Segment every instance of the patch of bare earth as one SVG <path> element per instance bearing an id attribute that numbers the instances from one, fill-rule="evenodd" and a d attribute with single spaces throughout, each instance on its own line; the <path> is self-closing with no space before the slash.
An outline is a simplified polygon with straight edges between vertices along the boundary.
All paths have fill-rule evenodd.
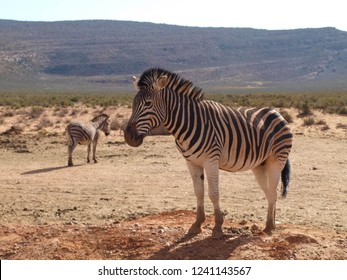
<path id="1" fill-rule="evenodd" d="M 195 236 L 189 236 L 185 234 L 195 216 L 194 212 L 184 210 L 167 212 L 113 225 L 90 226 L 66 225 L 25 226 L 9 225 L 0 227 L 0 258 L 5 259 L 158 259 L 295 259 L 346 259 L 347 235 L 327 230 L 318 230 L 313 228 L 288 224 L 281 225 L 271 237 L 263 233 L 258 225 L 246 222 L 234 223 L 227 220 L 224 226 L 225 237 L 216 241 L 209 237 L 213 220 L 209 217 L 202 233 Z"/>
<path id="2" fill-rule="evenodd" d="M 211 204 L 206 194 L 206 210 L 208 215 L 201 234 L 187 237 L 186 233 L 195 218 L 195 200 L 190 176 L 183 158 L 177 150 L 172 136 L 156 136 L 147 138 L 142 146 L 136 149 L 127 146 L 120 132 L 114 130 L 107 139 L 103 134 L 97 149 L 98 164 L 86 164 L 86 146 L 79 146 L 74 153 L 75 167 L 67 168 L 67 150 L 63 130 L 70 119 L 88 119 L 104 109 L 76 108 L 46 110 L 35 116 L 30 109 L 14 110 L 1 108 L 2 119 L 0 132 L 0 259 L 347 259 L 347 142 L 346 117 L 315 112 L 315 125 L 303 126 L 303 118 L 296 118 L 297 112 L 289 110 L 295 121 L 291 124 L 294 134 L 294 144 L 291 156 L 293 175 L 287 199 L 278 199 L 277 212 L 278 227 L 270 237 L 262 233 L 266 216 L 267 203 L 251 172 L 237 173 L 220 172 L 221 207 L 225 216 L 224 238 L 216 241 L 210 238 L 213 221 Z M 107 110 L 119 123 L 130 114 L 130 109 L 114 107 Z"/>

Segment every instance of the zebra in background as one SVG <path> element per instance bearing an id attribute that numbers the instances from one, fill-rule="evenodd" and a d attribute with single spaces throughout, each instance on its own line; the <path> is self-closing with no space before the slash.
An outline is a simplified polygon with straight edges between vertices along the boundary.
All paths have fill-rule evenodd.
<path id="1" fill-rule="evenodd" d="M 72 157 L 72 151 L 76 148 L 77 144 L 88 145 L 87 156 L 87 162 L 90 163 L 89 156 L 90 156 L 91 144 L 93 144 L 93 159 L 94 163 L 98 163 L 97 162 L 95 155 L 97 143 L 99 138 L 99 130 L 103 131 L 107 137 L 110 133 L 110 125 L 109 116 L 106 114 L 100 114 L 92 119 L 90 122 L 86 123 L 76 122 L 72 122 L 66 127 L 65 132 L 68 142 L 68 166 L 73 166 Z"/>
<path id="2" fill-rule="evenodd" d="M 201 232 L 201 225 L 205 221 L 204 200 L 204 169 L 207 177 L 209 197 L 214 206 L 215 224 L 212 233 L 212 238 L 220 238 L 224 235 L 222 230 L 223 218 L 219 204 L 219 169 L 234 172 L 239 171 L 252 170 L 259 185 L 265 193 L 268 203 L 267 221 L 264 231 L 270 235 L 275 226 L 275 218 L 277 195 L 277 186 L 282 176 L 282 197 L 286 196 L 290 178 L 290 163 L 288 158 L 292 145 L 292 134 L 284 118 L 276 111 L 270 108 L 252 109 L 245 108 L 233 109 L 212 101 L 204 101 L 202 90 L 176 74 L 159 68 L 153 68 L 145 71 L 139 79 L 135 79 L 134 82 L 138 88 L 138 92 L 134 98 L 132 112 L 124 136 L 127 143 L 131 146 L 136 147 L 142 144 L 144 137 L 148 135 L 153 128 L 158 127 L 162 122 L 175 139 L 177 148 L 185 158 L 192 178 L 197 204 L 197 218 L 189 230 L 188 234 L 197 234 Z"/>

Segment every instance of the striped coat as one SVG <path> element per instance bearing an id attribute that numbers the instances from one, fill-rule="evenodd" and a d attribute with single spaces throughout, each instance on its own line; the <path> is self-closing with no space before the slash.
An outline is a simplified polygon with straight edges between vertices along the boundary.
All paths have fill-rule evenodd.
<path id="1" fill-rule="evenodd" d="M 65 131 L 66 137 L 68 141 L 68 166 L 73 166 L 72 157 L 72 153 L 78 144 L 84 145 L 88 145 L 87 154 L 87 162 L 90 163 L 89 156 L 90 158 L 91 145 L 93 145 L 93 159 L 94 163 L 97 163 L 96 156 L 95 157 L 97 143 L 99 138 L 100 133 L 99 132 L 100 130 L 104 132 L 106 136 L 110 134 L 110 129 L 109 116 L 105 114 L 101 114 L 94 118 L 89 122 L 85 123 L 79 122 L 72 122 L 66 127 Z"/>
<path id="2" fill-rule="evenodd" d="M 135 83 L 138 88 L 138 92 L 133 101 L 133 111 L 124 134 L 126 142 L 130 145 L 136 147 L 142 144 L 144 137 L 148 135 L 152 129 L 163 123 L 167 130 L 174 136 L 177 147 L 186 160 L 193 182 L 194 189 L 197 200 L 197 219 L 188 232 L 194 234 L 201 232 L 201 225 L 205 219 L 204 206 L 204 172 L 207 176 L 209 197 L 214 206 L 215 225 L 211 236 L 218 238 L 223 236 L 222 229 L 223 218 L 219 205 L 219 169 L 233 172 L 238 171 L 252 170 L 258 183 L 265 193 L 268 203 L 268 211 L 265 232 L 270 233 L 275 227 L 275 218 L 278 182 L 282 177 L 282 197 L 286 196 L 290 175 L 290 163 L 288 158 L 292 144 L 292 134 L 285 120 L 276 110 L 268 108 L 230 108 L 216 102 L 203 100 L 203 91 L 178 75 L 162 69 L 155 68 L 145 71 Z"/>

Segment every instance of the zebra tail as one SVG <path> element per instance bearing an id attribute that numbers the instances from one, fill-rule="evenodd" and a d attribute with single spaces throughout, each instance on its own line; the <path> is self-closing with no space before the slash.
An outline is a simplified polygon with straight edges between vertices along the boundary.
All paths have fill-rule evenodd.
<path id="1" fill-rule="evenodd" d="M 291 175 L 291 165 L 289 159 L 287 159 L 286 163 L 281 173 L 282 187 L 282 193 L 281 197 L 284 198 L 286 197 L 288 188 L 289 188 L 290 179 Z"/>

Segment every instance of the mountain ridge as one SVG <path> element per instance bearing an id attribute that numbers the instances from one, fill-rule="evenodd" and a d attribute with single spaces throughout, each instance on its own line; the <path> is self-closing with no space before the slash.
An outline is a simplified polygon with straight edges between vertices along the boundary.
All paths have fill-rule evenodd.
<path id="1" fill-rule="evenodd" d="M 190 27 L 172 25 L 125 21 L 97 20 L 44 22 L 28 22 L 0 20 L 0 83 L 8 90 L 22 87 L 72 90 L 76 88 L 111 91 L 117 89 L 125 89 L 132 90 L 130 79 L 131 75 L 138 75 L 149 67 L 159 67 L 179 73 L 198 84 L 209 87 L 226 87 L 266 89 L 273 87 L 284 86 L 289 89 L 303 85 L 309 88 L 332 87 L 341 89 L 346 88 L 347 62 L 347 33 L 331 27 L 312 29 L 276 30 L 265 30 L 246 28 Z"/>

